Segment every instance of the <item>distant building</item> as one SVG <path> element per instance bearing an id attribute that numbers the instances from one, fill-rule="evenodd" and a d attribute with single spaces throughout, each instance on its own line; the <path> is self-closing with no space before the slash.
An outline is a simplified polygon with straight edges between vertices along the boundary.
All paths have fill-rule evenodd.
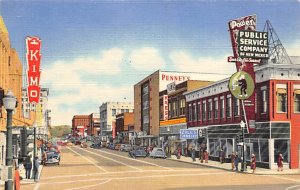
<path id="1" fill-rule="evenodd" d="M 87 127 L 89 126 L 90 122 L 90 116 L 88 115 L 74 115 L 72 121 L 72 127 L 71 131 L 73 136 L 79 136 L 83 137 L 87 135 Z"/>
<path id="2" fill-rule="evenodd" d="M 126 112 L 128 113 L 123 113 L 116 115 L 116 132 L 118 141 L 121 143 L 129 144 L 131 139 L 129 138 L 134 135 L 134 113 L 132 112 Z"/>
<path id="3" fill-rule="evenodd" d="M 93 113 L 89 115 L 89 124 L 87 129 L 87 133 L 88 135 L 99 136 L 100 132 L 100 114 L 98 113 Z"/>
<path id="4" fill-rule="evenodd" d="M 103 103 L 99 108 L 100 112 L 100 128 L 102 139 L 103 140 L 110 140 L 112 141 L 115 137 L 115 133 L 116 135 L 115 129 L 116 115 L 122 113 L 133 112 L 134 108 L 133 103 L 131 102 L 105 102 L 107 103 Z"/>

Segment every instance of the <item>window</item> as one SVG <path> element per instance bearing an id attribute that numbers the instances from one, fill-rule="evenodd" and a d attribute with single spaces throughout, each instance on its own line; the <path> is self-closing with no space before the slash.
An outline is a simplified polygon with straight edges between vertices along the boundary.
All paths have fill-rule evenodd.
<path id="1" fill-rule="evenodd" d="M 193 105 L 189 104 L 188 117 L 189 115 L 189 121 L 192 121 L 192 112 L 193 114 L 192 110 L 192 106 Z"/>
<path id="2" fill-rule="evenodd" d="M 175 99 L 172 104 L 173 104 L 172 111 L 172 117 L 177 117 L 178 113 L 177 105 L 177 101 Z"/>
<path id="3" fill-rule="evenodd" d="M 124 109 L 121 109 L 121 113 L 124 113 Z"/>
<path id="4" fill-rule="evenodd" d="M 208 119 L 212 119 L 212 101 L 211 98 L 208 102 Z"/>
<path id="5" fill-rule="evenodd" d="M 172 104 L 170 101 L 168 104 L 168 118 L 172 118 Z"/>
<path id="6" fill-rule="evenodd" d="M 233 110 L 234 108 L 234 116 L 239 116 L 240 114 L 240 106 L 239 99 L 235 98 L 234 97 L 233 107 L 234 105 Z"/>
<path id="7" fill-rule="evenodd" d="M 180 107 L 179 111 L 180 113 L 178 114 L 183 115 L 185 115 L 185 99 L 181 99 L 180 102 Z"/>
<path id="8" fill-rule="evenodd" d="M 214 118 L 218 118 L 218 99 L 214 99 Z"/>
<path id="9" fill-rule="evenodd" d="M 193 121 L 196 121 L 197 119 L 197 104 L 195 103 L 193 103 Z"/>
<path id="10" fill-rule="evenodd" d="M 295 113 L 299 113 L 300 111 L 300 89 L 298 89 L 294 91 L 294 111 Z"/>
<path id="11" fill-rule="evenodd" d="M 112 116 L 115 116 L 116 114 L 116 109 L 112 109 Z"/>
<path id="12" fill-rule="evenodd" d="M 277 112 L 286 112 L 287 110 L 287 98 L 286 89 L 278 88 L 276 92 L 277 96 L 276 94 L 277 104 Z"/>
<path id="13" fill-rule="evenodd" d="M 231 96 L 228 96 L 226 99 L 226 117 L 231 117 Z"/>
<path id="14" fill-rule="evenodd" d="M 202 104 L 202 119 L 203 121 L 206 120 L 206 104 L 205 100 Z"/>
<path id="15" fill-rule="evenodd" d="M 267 91 L 266 90 L 262 90 L 261 93 L 261 103 L 262 101 L 261 109 L 261 113 L 267 113 Z"/>
<path id="16" fill-rule="evenodd" d="M 224 118 L 224 99 L 223 97 L 220 101 L 220 118 Z"/>
<path id="17" fill-rule="evenodd" d="M 197 115 L 198 119 L 196 120 L 200 121 L 201 119 L 201 104 L 199 101 L 197 107 L 198 111 Z"/>
<path id="18" fill-rule="evenodd" d="M 129 109 L 125 109 L 125 112 L 128 113 L 129 111 Z"/>

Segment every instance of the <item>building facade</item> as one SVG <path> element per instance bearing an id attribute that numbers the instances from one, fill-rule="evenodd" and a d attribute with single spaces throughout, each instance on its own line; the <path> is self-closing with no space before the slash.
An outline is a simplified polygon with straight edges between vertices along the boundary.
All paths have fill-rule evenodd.
<path id="1" fill-rule="evenodd" d="M 282 153 L 284 157 L 284 162 L 286 167 L 295 168 L 299 168 L 300 126 L 299 102 L 300 100 L 300 62 L 295 59 L 294 64 L 285 65 L 283 64 L 269 64 L 260 65 L 255 67 L 255 93 L 251 96 L 255 96 L 255 112 L 245 115 L 255 119 L 248 123 L 248 130 L 245 130 L 245 158 L 248 162 L 252 153 L 256 155 L 258 165 L 270 168 L 275 168 L 278 154 Z M 188 128 L 195 129 L 199 129 L 206 132 L 204 138 L 199 138 L 198 143 L 204 142 L 212 159 L 217 159 L 221 148 L 225 151 L 225 155 L 229 155 L 233 152 L 240 152 L 242 146 L 238 146 L 236 137 L 241 131 L 240 121 L 245 119 L 243 108 L 243 102 L 232 96 L 228 87 L 229 79 L 225 79 L 208 86 L 189 92 L 185 93 L 187 102 L 187 118 Z M 244 99 L 244 108 L 247 109 L 247 106 L 252 106 Z"/>
<path id="2" fill-rule="evenodd" d="M 160 99 L 159 93 L 167 88 L 170 83 L 178 84 L 188 80 L 202 80 L 206 77 L 202 73 L 184 72 L 178 72 L 164 71 L 158 70 L 134 85 L 134 126 L 137 133 L 137 142 L 145 146 L 159 143 L 160 107 L 159 103 Z"/>
<path id="3" fill-rule="evenodd" d="M 100 114 L 98 113 L 93 113 L 89 115 L 89 123 L 88 127 L 87 132 L 88 135 L 97 136 L 99 136 L 100 132 Z"/>
<path id="4" fill-rule="evenodd" d="M 160 126 L 159 131 L 160 137 L 159 146 L 160 146 L 167 142 L 168 144 L 169 152 L 173 152 L 178 146 L 182 147 L 186 147 L 186 140 L 180 140 L 180 129 L 187 129 L 186 114 L 186 101 L 184 93 L 201 87 L 206 86 L 212 83 L 211 81 L 205 81 L 189 80 L 176 85 L 174 84 L 169 85 L 166 90 L 160 92 L 160 99 L 159 103 L 160 107 Z"/>
<path id="5" fill-rule="evenodd" d="M 103 141 L 111 141 L 114 139 L 115 139 L 116 132 L 116 128 L 115 124 L 116 120 L 116 115 L 122 113 L 124 113 L 133 112 L 134 108 L 133 103 L 131 102 L 105 102 L 107 103 L 103 103 L 99 108 L 100 112 L 100 125 L 101 137 Z"/>
<path id="6" fill-rule="evenodd" d="M 131 138 L 134 134 L 134 113 L 132 112 L 126 112 L 128 113 L 123 113 L 116 115 L 116 131 L 118 142 L 126 144 L 130 144 L 132 140 Z"/>
<path id="7" fill-rule="evenodd" d="M 90 116 L 88 115 L 74 115 L 72 119 L 72 135 L 76 137 L 79 136 L 83 137 L 87 135 L 87 126 L 89 126 L 90 122 Z"/>

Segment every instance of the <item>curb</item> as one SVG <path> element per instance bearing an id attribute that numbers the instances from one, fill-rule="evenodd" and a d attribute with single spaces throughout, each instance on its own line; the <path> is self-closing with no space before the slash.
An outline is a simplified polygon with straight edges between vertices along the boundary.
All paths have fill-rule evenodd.
<path id="1" fill-rule="evenodd" d="M 267 170 L 265 172 L 267 173 L 257 171 L 254 173 L 252 173 L 252 170 L 247 169 L 247 171 L 246 172 L 242 172 L 240 171 L 236 172 L 235 170 L 228 169 L 221 167 L 211 165 L 202 163 L 194 162 L 190 162 L 178 159 L 168 158 L 167 159 L 169 160 L 190 164 L 204 166 L 204 167 L 218 169 L 231 172 L 243 174 L 261 175 L 293 175 L 300 174 L 300 170 L 299 169 L 298 174 L 296 171 L 291 173 L 283 173 L 277 172 L 279 173 L 273 173 L 278 171 Z"/>

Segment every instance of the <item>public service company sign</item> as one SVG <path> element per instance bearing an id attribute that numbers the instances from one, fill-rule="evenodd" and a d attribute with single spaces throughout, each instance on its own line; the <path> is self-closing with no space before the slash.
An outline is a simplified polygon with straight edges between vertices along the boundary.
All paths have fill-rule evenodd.
<path id="1" fill-rule="evenodd" d="M 41 41 L 39 37 L 36 37 L 30 36 L 26 38 L 26 45 L 27 51 L 26 55 L 27 65 L 27 77 L 28 87 L 27 85 L 28 99 L 29 103 L 33 103 L 34 101 L 37 105 L 39 103 L 40 89 L 40 77 L 41 71 L 40 67 L 41 55 Z"/>

